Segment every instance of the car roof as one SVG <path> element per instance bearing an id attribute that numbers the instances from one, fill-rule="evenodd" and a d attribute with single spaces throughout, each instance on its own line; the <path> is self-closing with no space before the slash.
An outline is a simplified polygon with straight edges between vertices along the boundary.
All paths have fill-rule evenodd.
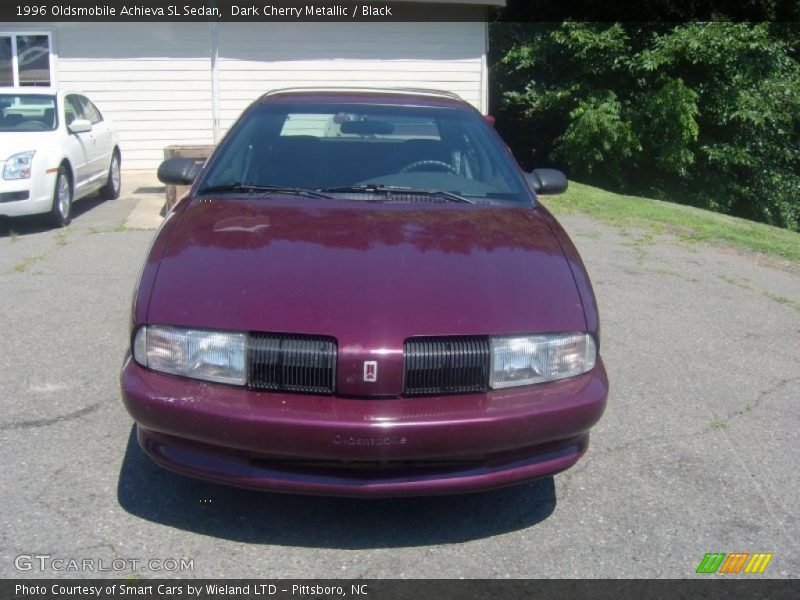
<path id="1" fill-rule="evenodd" d="M 419 88 L 403 88 L 333 87 L 296 87 L 272 90 L 261 96 L 257 102 L 264 103 L 282 103 L 288 101 L 300 103 L 334 103 L 375 104 L 409 106 L 464 108 L 474 109 L 471 105 L 454 93 L 439 90 Z"/>

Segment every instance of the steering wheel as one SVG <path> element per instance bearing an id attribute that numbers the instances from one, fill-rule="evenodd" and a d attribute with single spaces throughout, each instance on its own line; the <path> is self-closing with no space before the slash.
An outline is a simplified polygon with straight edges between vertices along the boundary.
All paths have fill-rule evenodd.
<path id="1" fill-rule="evenodd" d="M 48 128 L 45 124 L 39 121 L 24 121 L 17 124 L 13 129 L 23 129 L 29 131 L 40 131 L 47 130 Z"/>
<path id="2" fill-rule="evenodd" d="M 420 160 L 404 166 L 399 172 L 404 173 L 421 170 L 431 170 L 429 169 L 419 169 L 419 167 L 439 167 L 433 170 L 443 170 L 453 174 L 457 174 L 457 172 L 453 166 L 447 162 L 436 160 Z"/>

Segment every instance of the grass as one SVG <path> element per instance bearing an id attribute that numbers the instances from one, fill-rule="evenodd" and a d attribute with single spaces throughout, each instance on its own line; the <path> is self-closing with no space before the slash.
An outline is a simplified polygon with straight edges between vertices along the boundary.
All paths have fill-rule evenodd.
<path id="1" fill-rule="evenodd" d="M 45 256 L 42 253 L 29 257 L 15 264 L 12 268 L 12 272 L 17 273 L 23 273 L 27 271 L 32 265 L 40 261 L 44 260 Z"/>
<path id="2" fill-rule="evenodd" d="M 89 227 L 88 232 L 93 235 L 98 234 L 116 233 L 130 231 L 134 229 L 127 227 L 127 221 L 128 220 L 124 219 L 117 223 L 114 227 L 109 229 L 105 229 L 94 227 Z"/>
<path id="3" fill-rule="evenodd" d="M 648 255 L 646 247 L 655 245 L 655 239 L 653 233 L 647 232 L 637 237 L 632 236 L 626 230 L 620 230 L 625 232 L 624 233 L 623 237 L 625 237 L 630 241 L 621 242 L 621 245 L 632 249 L 634 253 L 637 264 L 641 266 L 644 262 Z"/>
<path id="4" fill-rule="evenodd" d="M 711 424 L 712 428 L 716 430 L 723 430 L 728 429 L 729 425 L 726 421 L 718 419 L 715 419 Z"/>
<path id="5" fill-rule="evenodd" d="M 664 268 L 657 268 L 656 271 L 658 274 L 675 277 L 682 277 L 681 273 L 675 270 Z"/>
<path id="6" fill-rule="evenodd" d="M 560 196 L 553 196 L 545 199 L 545 204 L 558 214 L 577 212 L 585 213 L 626 231 L 625 227 L 648 228 L 657 233 L 669 232 L 689 241 L 719 243 L 758 252 L 800 263 L 800 233 L 795 232 L 683 205 L 640 197 L 620 195 L 571 181 L 568 192 Z"/>
<path id="7" fill-rule="evenodd" d="M 719 278 L 729 284 L 748 290 L 752 291 L 754 288 L 747 283 L 743 281 L 730 277 L 723 275 L 719 275 Z"/>
<path id="8" fill-rule="evenodd" d="M 761 292 L 763 296 L 775 302 L 789 307 L 800 312 L 800 303 L 784 296 L 765 291 Z M 752 286 L 745 282 L 734 278 L 723 275 L 719 275 L 720 279 L 731 285 L 750 291 L 757 291 Z"/>
<path id="9" fill-rule="evenodd" d="M 775 294 L 768 292 L 763 292 L 764 296 L 776 302 L 790 307 L 800 312 L 800 303 L 780 295 Z"/>

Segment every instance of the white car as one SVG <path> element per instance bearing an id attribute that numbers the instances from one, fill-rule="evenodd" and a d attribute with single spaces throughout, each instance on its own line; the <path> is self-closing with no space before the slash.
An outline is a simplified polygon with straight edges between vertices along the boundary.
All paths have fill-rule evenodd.
<path id="1" fill-rule="evenodd" d="M 111 199 L 119 197 L 121 183 L 120 162 L 121 158 L 117 133 L 112 125 L 86 96 L 80 93 L 50 88 L 20 88 L 0 87 L 0 216 L 18 216 L 46 214 L 53 225 L 63 226 L 69 223 L 73 201 L 99 191 L 103 198 Z"/>

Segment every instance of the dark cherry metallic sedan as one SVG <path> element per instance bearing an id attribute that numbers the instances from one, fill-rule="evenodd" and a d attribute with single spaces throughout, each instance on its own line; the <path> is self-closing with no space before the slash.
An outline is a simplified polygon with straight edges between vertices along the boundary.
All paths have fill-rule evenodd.
<path id="1" fill-rule="evenodd" d="M 162 182 L 193 186 L 167 217 L 151 248 L 134 299 L 131 347 L 121 377 L 124 402 L 137 423 L 140 446 L 158 464 L 185 474 L 235 486 L 287 492 L 359 496 L 421 495 L 485 490 L 553 474 L 574 464 L 587 449 L 589 431 L 604 411 L 609 386 L 599 352 L 598 312 L 586 271 L 570 239 L 536 196 L 566 190 L 567 181 L 558 171 L 538 170 L 525 175 L 492 127 L 477 111 L 453 95 L 422 90 L 298 89 L 268 93 L 245 111 L 202 169 L 187 159 L 170 159 L 158 169 Z"/>

